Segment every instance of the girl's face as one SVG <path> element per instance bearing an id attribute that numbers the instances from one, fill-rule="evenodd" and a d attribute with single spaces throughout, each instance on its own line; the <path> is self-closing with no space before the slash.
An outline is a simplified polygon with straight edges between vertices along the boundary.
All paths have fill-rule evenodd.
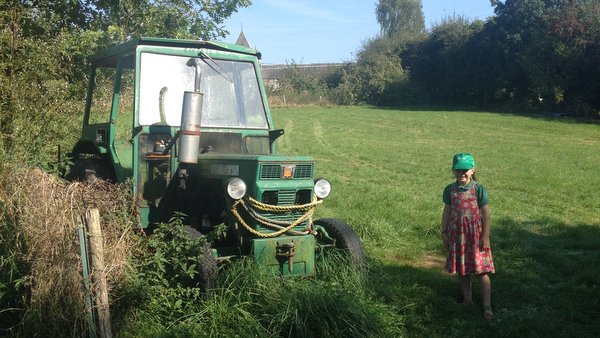
<path id="1" fill-rule="evenodd" d="M 470 182 L 472 177 L 475 172 L 475 168 L 471 168 L 473 169 L 465 170 L 453 170 L 453 173 L 459 185 L 466 185 Z"/>

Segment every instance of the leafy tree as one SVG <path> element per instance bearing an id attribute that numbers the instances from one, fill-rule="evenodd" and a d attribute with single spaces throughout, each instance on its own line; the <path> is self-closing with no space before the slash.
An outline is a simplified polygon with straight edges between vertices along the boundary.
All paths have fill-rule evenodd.
<path id="1" fill-rule="evenodd" d="M 222 0 L 218 1 L 202 0 L 94 0 L 97 10 L 94 28 L 110 30 L 120 38 L 150 36 L 174 38 L 192 38 L 210 40 L 225 36 L 228 32 L 224 29 L 223 22 L 241 7 L 246 7 L 251 4 L 251 0 Z"/>
<path id="2" fill-rule="evenodd" d="M 226 0 L 218 1 L 196 0 L 90 0 L 84 1 L 62 0 L 41 0 L 33 1 L 5 0 L 0 3 L 0 156 L 22 152 L 39 161 L 49 161 L 55 157 L 56 140 L 62 140 L 67 149 L 74 140 L 79 126 L 87 79 L 86 59 L 91 54 L 108 45 L 124 41 L 132 37 L 153 36 L 174 38 L 211 39 L 226 35 L 222 22 L 239 8 L 250 5 L 250 0 Z"/>
<path id="3" fill-rule="evenodd" d="M 377 20 L 381 28 L 381 35 L 387 37 L 393 37 L 402 34 L 409 36 L 417 36 L 425 31 L 424 17 L 422 10 L 422 5 L 420 0 L 380 0 L 376 6 L 376 14 Z"/>
<path id="4" fill-rule="evenodd" d="M 292 62 L 286 66 L 283 72 L 283 76 L 280 82 L 280 85 L 284 91 L 308 92 L 312 92 L 317 91 L 320 87 L 319 79 L 314 76 L 310 76 L 307 72 L 302 70 L 293 59 Z"/>
<path id="5" fill-rule="evenodd" d="M 92 34 L 85 34 L 77 25 L 81 23 L 81 17 L 68 11 L 54 15 L 55 6 L 60 9 L 71 8 L 60 1 L 25 2 L 11 1 L 3 4 L 0 13 L 0 97 L 0 152 L 15 154 L 20 151 L 34 156 L 45 152 L 48 156 L 56 151 L 55 139 L 69 130 L 74 119 L 72 114 L 78 110 L 77 102 L 80 102 L 85 91 L 85 85 L 81 83 L 87 74 L 83 65 L 90 43 L 94 46 Z M 48 8 L 48 15 L 39 15 Z M 43 161 L 50 158 L 39 158 Z"/>
<path id="6" fill-rule="evenodd" d="M 600 62 L 600 2 L 587 0 L 567 3 L 553 20 L 553 33 L 557 35 L 558 44 L 561 48 L 556 51 L 563 55 L 564 69 L 561 82 L 564 96 L 565 109 L 574 115 L 593 115 L 595 110 L 597 117 L 600 110 L 600 98 L 597 94 L 600 90 L 600 71 L 597 66 Z"/>
<path id="7" fill-rule="evenodd" d="M 392 105 L 401 103 L 398 91 L 391 91 L 389 86 L 399 86 L 407 80 L 406 74 L 402 68 L 400 58 L 389 43 L 391 40 L 384 38 L 376 38 L 366 42 L 358 53 L 357 60 L 349 72 L 342 77 L 341 86 L 354 92 L 353 99 L 357 101 L 372 104 Z"/>
<path id="8" fill-rule="evenodd" d="M 483 25 L 481 21 L 470 22 L 466 17 L 459 16 L 446 19 L 434 27 L 426 40 L 414 44 L 402 53 L 403 65 L 410 70 L 411 79 L 420 86 L 427 88 L 425 97 L 429 102 L 440 103 L 454 102 L 459 103 L 467 103 L 475 94 L 470 84 L 477 80 L 478 71 L 472 67 L 473 58 L 466 49 L 466 45 L 475 34 L 481 31 Z"/>
<path id="9" fill-rule="evenodd" d="M 600 108 L 600 99 L 596 93 L 600 91 L 600 72 L 596 66 L 600 60 L 600 23 L 600 3 L 590 0 L 508 0 L 504 1 L 491 1 L 497 15 L 486 22 L 478 21 L 471 22 L 463 17 L 448 18 L 432 28 L 427 37 L 410 41 L 402 45 L 395 42 L 395 51 L 400 53 L 404 68 L 409 74 L 413 88 L 425 88 L 423 97 L 428 103 L 455 104 L 497 105 L 538 109 L 566 109 L 575 114 L 590 115 Z M 380 44 L 368 47 L 381 48 Z"/>
<path id="10" fill-rule="evenodd" d="M 504 72 L 500 77 L 506 86 L 500 89 L 506 93 L 517 103 L 531 107 L 538 106 L 541 102 L 545 106 L 560 106 L 575 98 L 579 101 L 586 101 L 598 107 L 598 102 L 588 89 L 593 88 L 598 89 L 596 67 L 592 65 L 598 61 L 596 44 L 591 41 L 598 41 L 598 21 L 599 14 L 597 1 L 547 0 L 527 0 L 523 1 L 507 0 L 503 2 L 494 1 L 496 17 L 486 28 L 501 51 L 496 59 L 504 66 Z M 588 77 L 591 73 L 595 78 Z"/>

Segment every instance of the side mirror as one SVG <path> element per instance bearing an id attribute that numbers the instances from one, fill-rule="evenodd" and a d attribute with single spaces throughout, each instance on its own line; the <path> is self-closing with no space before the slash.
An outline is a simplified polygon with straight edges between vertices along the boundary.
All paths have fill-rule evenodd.
<path id="1" fill-rule="evenodd" d="M 273 130 L 269 131 L 269 141 L 271 147 L 274 142 L 274 141 L 284 134 L 284 129 L 275 129 L 277 130 Z"/>

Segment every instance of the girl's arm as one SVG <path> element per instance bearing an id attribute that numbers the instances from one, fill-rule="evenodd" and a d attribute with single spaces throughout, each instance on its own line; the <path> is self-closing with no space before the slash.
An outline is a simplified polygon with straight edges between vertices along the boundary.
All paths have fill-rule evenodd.
<path id="1" fill-rule="evenodd" d="M 489 248 L 490 246 L 490 212 L 489 207 L 490 206 L 486 205 L 479 209 L 480 210 L 482 225 L 483 230 L 481 236 L 482 244 L 482 248 L 480 249 Z"/>
<path id="2" fill-rule="evenodd" d="M 450 205 L 446 204 L 444 204 L 444 210 L 443 208 L 441 227 L 441 232 L 445 247 L 448 248 L 448 242 L 449 236 L 448 231 L 450 230 L 449 228 L 449 224 L 450 216 L 451 212 Z"/>
<path id="3" fill-rule="evenodd" d="M 446 204 L 444 204 L 444 207 L 442 215 L 441 230 L 442 234 L 447 233 L 449 229 L 449 224 L 450 214 L 451 212 L 450 205 Z"/>

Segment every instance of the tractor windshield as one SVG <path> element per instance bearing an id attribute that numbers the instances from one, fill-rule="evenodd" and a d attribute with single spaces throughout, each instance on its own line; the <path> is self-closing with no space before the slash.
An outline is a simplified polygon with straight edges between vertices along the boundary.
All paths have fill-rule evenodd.
<path id="1" fill-rule="evenodd" d="M 268 129 L 268 125 L 257 76 L 253 63 L 249 62 L 221 60 L 201 57 L 198 63 L 200 70 L 200 90 L 204 95 L 201 124 L 203 127 Z M 174 126 L 180 126 L 183 97 L 185 91 L 193 92 L 195 84 L 195 68 L 186 65 L 191 58 L 150 53 L 141 53 L 139 112 L 139 125 L 146 125 L 160 124 Z"/>

